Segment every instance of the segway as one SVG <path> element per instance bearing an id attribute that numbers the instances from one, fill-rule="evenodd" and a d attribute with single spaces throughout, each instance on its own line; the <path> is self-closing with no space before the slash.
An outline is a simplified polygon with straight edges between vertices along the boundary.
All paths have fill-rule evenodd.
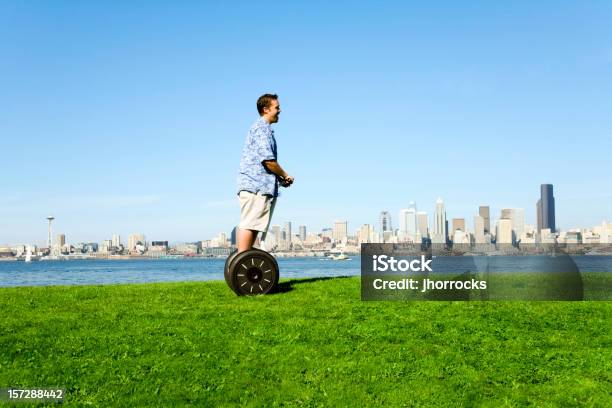
<path id="1" fill-rule="evenodd" d="M 279 279 L 279 268 L 276 259 L 269 253 L 260 249 L 254 248 L 238 254 L 236 250 L 227 257 L 225 264 L 224 275 L 226 283 L 238 296 L 242 296 L 261 295 L 271 293 L 277 288 Z"/>

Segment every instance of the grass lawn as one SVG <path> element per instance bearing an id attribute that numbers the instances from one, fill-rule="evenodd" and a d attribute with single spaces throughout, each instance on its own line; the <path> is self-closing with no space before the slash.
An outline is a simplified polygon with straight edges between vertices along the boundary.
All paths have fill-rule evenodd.
<path id="1" fill-rule="evenodd" d="M 282 281 L 282 294 L 240 299 L 222 282 L 0 288 L 0 387 L 26 388 L 59 386 L 67 388 L 66 406 L 231 406 L 236 405 L 269 406 L 535 406 L 539 407 L 612 406 L 612 302 L 361 302 L 359 277 Z"/>

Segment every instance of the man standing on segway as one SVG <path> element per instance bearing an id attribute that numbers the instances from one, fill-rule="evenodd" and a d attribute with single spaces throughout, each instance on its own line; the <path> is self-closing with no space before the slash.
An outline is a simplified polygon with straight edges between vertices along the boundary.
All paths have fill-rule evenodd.
<path id="1" fill-rule="evenodd" d="M 262 231 L 262 241 L 269 227 L 278 194 L 279 184 L 284 187 L 290 187 L 294 180 L 280 165 L 277 161 L 277 147 L 276 142 L 271 124 L 278 122 L 278 118 L 281 111 L 277 94 L 264 94 L 257 100 L 257 107 L 260 117 L 250 128 L 246 139 L 241 158 L 238 179 L 238 191 L 241 215 L 237 233 L 237 239 L 238 253 L 252 249 L 258 233 Z"/>

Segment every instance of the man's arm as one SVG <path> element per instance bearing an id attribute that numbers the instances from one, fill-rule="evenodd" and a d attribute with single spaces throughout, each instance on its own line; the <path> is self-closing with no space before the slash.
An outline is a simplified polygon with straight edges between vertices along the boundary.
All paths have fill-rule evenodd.
<path id="1" fill-rule="evenodd" d="M 261 163 L 266 169 L 274 174 L 282 180 L 289 185 L 293 182 L 293 178 L 283 169 L 277 161 L 273 160 L 266 160 Z"/>

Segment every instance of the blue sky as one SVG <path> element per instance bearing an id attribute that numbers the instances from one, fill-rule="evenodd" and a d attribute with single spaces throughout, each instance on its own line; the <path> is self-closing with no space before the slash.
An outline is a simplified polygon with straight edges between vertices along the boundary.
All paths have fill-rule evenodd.
<path id="1" fill-rule="evenodd" d="M 111 234 L 141 232 L 151 240 L 189 241 L 209 238 L 232 227 L 240 218 L 234 182 L 247 127 L 256 119 L 255 101 L 262 92 L 278 92 L 283 112 L 276 128 L 280 162 L 297 180 L 280 198 L 273 224 L 289 221 L 316 231 L 339 219 L 348 219 L 351 232 L 364 223 L 376 223 L 381 209 L 390 211 L 396 224 L 398 211 L 412 201 L 431 214 L 437 197 L 445 199 L 448 217 L 467 217 L 469 227 L 479 204 L 489 204 L 495 219 L 502 207 L 525 207 L 527 223 L 534 223 L 540 183 L 554 183 L 559 227 L 591 226 L 612 219 L 612 178 L 609 174 L 612 142 L 612 2 L 426 2 L 411 4 L 404 2 L 283 2 L 67 2 L 3 1 L 0 5 L 0 127 L 2 193 L 0 197 L 0 243 L 45 242 L 45 216 L 56 216 L 56 232 L 66 233 L 68 242 L 109 240 Z"/>

